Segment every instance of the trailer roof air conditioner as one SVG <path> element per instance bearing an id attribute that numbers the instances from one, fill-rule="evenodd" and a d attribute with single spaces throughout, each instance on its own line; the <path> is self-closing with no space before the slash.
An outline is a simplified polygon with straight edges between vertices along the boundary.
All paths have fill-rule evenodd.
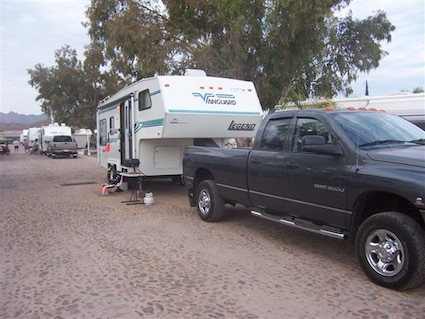
<path id="1" fill-rule="evenodd" d="M 204 70 L 198 69 L 187 69 L 186 68 L 184 76 L 188 76 L 205 77 L 207 76 Z"/>

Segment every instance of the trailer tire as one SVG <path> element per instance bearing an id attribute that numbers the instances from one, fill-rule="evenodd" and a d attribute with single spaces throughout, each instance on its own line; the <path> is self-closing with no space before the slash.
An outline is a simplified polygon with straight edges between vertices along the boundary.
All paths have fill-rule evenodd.
<path id="1" fill-rule="evenodd" d="M 172 182 L 175 184 L 182 186 L 184 186 L 184 182 L 183 175 L 178 175 L 180 176 L 175 176 L 171 177 Z"/>
<path id="2" fill-rule="evenodd" d="M 215 181 L 211 180 L 204 180 L 198 185 L 196 195 L 196 205 L 198 213 L 201 219 L 208 222 L 214 222 L 218 221 L 222 219 L 224 214 L 224 202 L 218 191 Z"/>
<path id="3" fill-rule="evenodd" d="M 356 237 L 356 254 L 363 270 L 370 279 L 377 284 L 389 288 L 395 288 L 401 290 L 410 289 L 419 286 L 425 282 L 425 231 L 418 223 L 411 218 L 403 214 L 396 212 L 384 212 L 373 215 L 367 219 L 361 224 Z"/>

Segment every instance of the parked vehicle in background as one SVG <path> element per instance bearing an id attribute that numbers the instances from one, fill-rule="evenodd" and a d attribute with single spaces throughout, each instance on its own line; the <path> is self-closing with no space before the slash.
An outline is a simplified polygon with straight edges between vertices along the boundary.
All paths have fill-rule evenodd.
<path id="1" fill-rule="evenodd" d="M 206 221 L 218 221 L 223 217 L 224 205 L 238 203 L 251 208 L 251 213 L 255 216 L 297 228 L 340 239 L 348 239 L 354 244 L 359 262 L 367 276 L 377 284 L 390 288 L 409 289 L 425 282 L 425 131 L 398 116 L 382 112 L 341 110 L 337 111 L 311 110 L 279 112 L 269 115 L 263 122 L 258 132 L 252 149 L 224 149 L 208 147 L 186 147 L 183 161 L 184 177 L 191 205 L 196 206 L 200 217 Z"/>
<path id="2" fill-rule="evenodd" d="M 39 144 L 39 133 L 41 129 L 41 128 L 34 127 L 28 129 L 28 147 L 33 147 L 35 143 Z"/>
<path id="3" fill-rule="evenodd" d="M 10 153 L 10 149 L 8 144 L 7 142 L 5 143 L 0 145 L 0 154 L 3 155 L 9 155 Z"/>
<path id="4" fill-rule="evenodd" d="M 52 138 L 52 141 L 48 144 L 47 149 L 47 155 L 52 157 L 54 158 L 58 156 L 73 156 L 75 159 L 77 156 L 77 144 L 70 135 L 57 135 Z"/>
<path id="5" fill-rule="evenodd" d="M 88 147 L 88 142 L 90 143 L 92 132 L 90 129 L 78 129 L 80 130 L 76 131 L 72 134 L 72 136 L 75 140 L 77 143 L 78 150 L 79 149 L 84 149 Z"/>
<path id="6" fill-rule="evenodd" d="M 41 153 L 43 154 L 47 154 L 48 150 L 48 145 L 52 142 L 54 137 L 57 136 L 71 136 L 71 127 L 66 126 L 63 122 L 60 126 L 57 122 L 53 124 L 49 124 L 51 125 L 41 127 L 39 134 L 38 141 L 39 139 L 39 148 Z"/>
<path id="7" fill-rule="evenodd" d="M 28 131 L 30 130 L 24 129 L 20 135 L 20 143 L 23 144 L 28 140 Z"/>

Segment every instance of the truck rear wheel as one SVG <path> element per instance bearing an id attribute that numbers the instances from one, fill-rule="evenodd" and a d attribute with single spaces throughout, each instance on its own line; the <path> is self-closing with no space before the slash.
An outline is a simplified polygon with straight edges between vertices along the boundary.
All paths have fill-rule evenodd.
<path id="1" fill-rule="evenodd" d="M 196 204 L 198 213 L 201 219 L 208 222 L 213 222 L 218 221 L 222 219 L 224 214 L 224 202 L 219 193 L 215 181 L 211 180 L 204 180 L 199 184 L 197 188 L 196 199 Z"/>
<path id="2" fill-rule="evenodd" d="M 377 284 L 389 288 L 408 289 L 416 287 L 425 282 L 425 231 L 419 224 L 409 217 L 403 214 L 396 212 L 384 212 L 371 216 L 363 222 L 358 231 L 356 239 L 356 253 L 363 270 L 370 279 Z"/>

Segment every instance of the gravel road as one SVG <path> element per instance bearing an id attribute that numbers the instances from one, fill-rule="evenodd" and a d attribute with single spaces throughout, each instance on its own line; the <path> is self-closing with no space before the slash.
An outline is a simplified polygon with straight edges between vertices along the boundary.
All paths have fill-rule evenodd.
<path id="1" fill-rule="evenodd" d="M 144 190 L 153 192 L 156 202 L 153 206 L 138 205 L 128 206 L 120 202 L 129 198 L 130 192 L 115 193 L 105 196 L 100 195 L 99 184 L 105 182 L 106 171 L 98 166 L 94 157 L 51 159 L 43 156 L 22 154 L 0 155 L 0 318 L 249 318 L 425 318 L 425 287 L 405 292 L 392 291 L 372 284 L 362 273 L 353 253 L 345 242 L 290 228 L 253 217 L 246 209 L 239 207 L 227 207 L 225 220 L 219 223 L 205 223 L 199 219 L 195 209 L 189 207 L 184 188 L 165 180 L 144 182 Z M 61 186 L 61 184 L 84 183 L 80 185 Z"/>

